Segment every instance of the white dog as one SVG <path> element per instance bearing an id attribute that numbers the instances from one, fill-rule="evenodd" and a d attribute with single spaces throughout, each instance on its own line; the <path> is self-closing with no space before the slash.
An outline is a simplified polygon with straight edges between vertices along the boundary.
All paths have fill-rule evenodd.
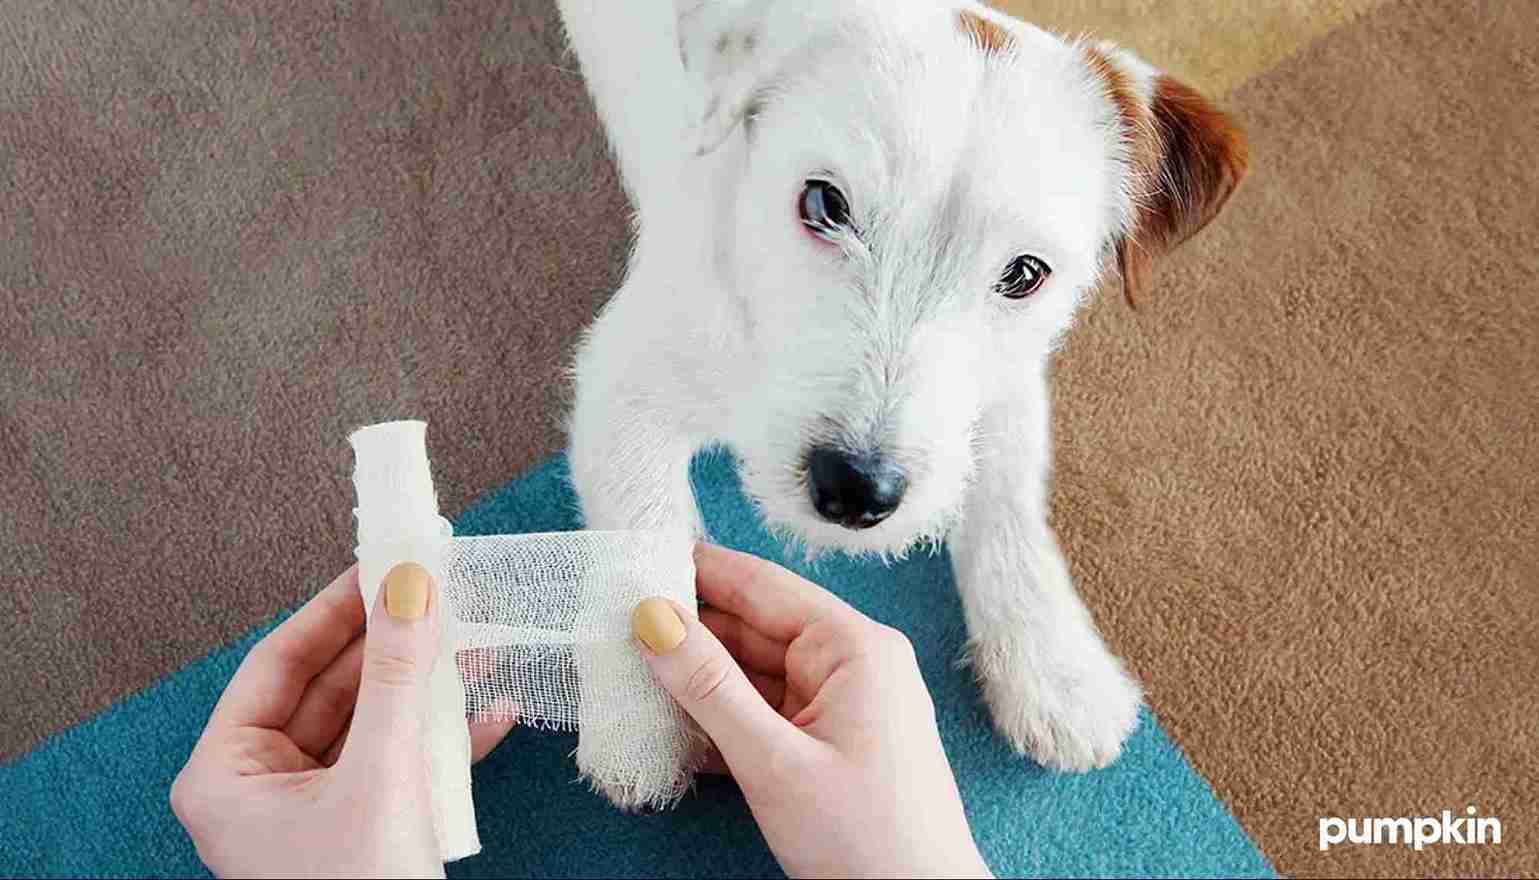
<path id="1" fill-rule="evenodd" d="M 702 527 L 689 480 L 689 460 L 701 447 L 722 442 L 737 452 L 744 486 L 772 527 L 821 549 L 898 556 L 917 543 L 948 539 L 970 635 L 971 659 L 997 726 L 1015 747 L 1051 767 L 1081 771 L 1113 762 L 1137 721 L 1141 690 L 1107 648 L 1077 593 L 1047 520 L 1050 441 L 1046 369 L 1056 341 L 1114 261 L 1131 300 L 1142 260 L 1194 234 L 1218 212 L 1245 171 L 1246 144 L 1231 123 L 1200 96 L 1114 46 L 1065 40 L 974 3 L 902 0 L 560 0 L 565 24 L 637 212 L 636 244 L 626 279 L 578 350 L 569 465 L 589 528 Z"/>

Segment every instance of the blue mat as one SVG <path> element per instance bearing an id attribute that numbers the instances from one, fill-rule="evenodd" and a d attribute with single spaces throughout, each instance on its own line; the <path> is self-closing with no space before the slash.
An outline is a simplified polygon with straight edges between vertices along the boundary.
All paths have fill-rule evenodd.
<path id="1" fill-rule="evenodd" d="M 906 632 L 914 642 L 973 829 L 988 863 L 1001 875 L 1092 876 L 1276 876 L 1270 866 L 1147 711 L 1123 758 L 1108 770 L 1077 776 L 1050 773 L 1011 753 L 994 733 L 968 672 L 955 666 L 965 634 L 946 556 L 919 557 L 890 568 L 834 557 L 807 569 L 763 532 L 740 490 L 729 459 L 711 454 L 695 463 L 696 488 L 715 540 L 791 565 L 844 597 L 869 615 Z M 0 874 L 35 876 L 207 876 L 166 802 L 169 786 L 238 661 L 270 625 L 200 660 L 0 768 Z M 519 729 L 474 772 L 483 855 L 449 866 L 450 877 L 561 876 L 780 876 L 733 783 L 709 777 L 676 810 L 648 816 L 623 816 L 575 781 L 574 736 Z M 455 523 L 458 535 L 572 529 L 579 524 L 561 460 L 556 458 L 483 500 Z"/>

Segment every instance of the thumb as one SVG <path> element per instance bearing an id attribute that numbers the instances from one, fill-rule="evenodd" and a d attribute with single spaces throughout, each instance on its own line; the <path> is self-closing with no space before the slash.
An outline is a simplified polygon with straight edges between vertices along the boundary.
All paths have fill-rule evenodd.
<path id="1" fill-rule="evenodd" d="M 429 703 L 429 679 L 438 653 L 439 633 L 436 589 L 431 574 L 419 564 L 408 562 L 394 566 L 382 579 L 379 594 L 366 631 L 360 685 L 347 745 L 367 751 L 377 746 L 398 756 L 404 742 L 422 741 Z"/>
<path id="2" fill-rule="evenodd" d="M 765 701 L 718 639 L 699 620 L 672 601 L 657 596 L 640 602 L 632 614 L 633 633 L 645 647 L 642 653 L 658 681 L 709 736 L 734 774 L 740 779 L 739 770 L 752 766 L 767 746 L 799 733 Z"/>

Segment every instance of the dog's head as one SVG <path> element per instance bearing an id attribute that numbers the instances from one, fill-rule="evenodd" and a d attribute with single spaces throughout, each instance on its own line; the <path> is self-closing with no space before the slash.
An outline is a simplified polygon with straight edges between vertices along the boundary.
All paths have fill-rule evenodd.
<path id="1" fill-rule="evenodd" d="M 693 138 L 721 172 L 719 215 L 710 219 L 711 260 L 730 296 L 727 310 L 742 383 L 729 439 L 741 455 L 745 485 L 773 524 L 790 530 L 811 545 L 891 554 L 944 533 L 957 516 L 973 472 L 984 408 L 1040 376 L 1047 355 L 1109 266 L 1118 267 L 1130 302 L 1143 295 L 1145 261 L 1197 232 L 1219 212 L 1246 169 L 1246 144 L 1227 118 L 1196 93 L 1113 46 L 1067 40 L 973 4 L 952 9 L 876 1 L 710 0 L 682 4 L 680 55 L 701 96 Z"/>

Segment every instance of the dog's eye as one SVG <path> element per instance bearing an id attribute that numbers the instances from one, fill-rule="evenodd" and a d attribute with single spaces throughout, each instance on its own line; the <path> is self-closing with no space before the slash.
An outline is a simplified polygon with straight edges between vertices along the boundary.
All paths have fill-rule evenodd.
<path id="1" fill-rule="evenodd" d="M 841 191 L 829 181 L 813 179 L 805 183 L 799 203 L 800 221 L 816 234 L 826 237 L 838 230 L 851 228 L 848 203 Z"/>
<path id="2" fill-rule="evenodd" d="M 1012 260 L 999 280 L 994 286 L 995 291 L 1010 299 L 1022 299 L 1034 293 L 1041 288 L 1051 273 L 1050 267 L 1039 258 L 1029 255 L 1021 255 Z"/>

